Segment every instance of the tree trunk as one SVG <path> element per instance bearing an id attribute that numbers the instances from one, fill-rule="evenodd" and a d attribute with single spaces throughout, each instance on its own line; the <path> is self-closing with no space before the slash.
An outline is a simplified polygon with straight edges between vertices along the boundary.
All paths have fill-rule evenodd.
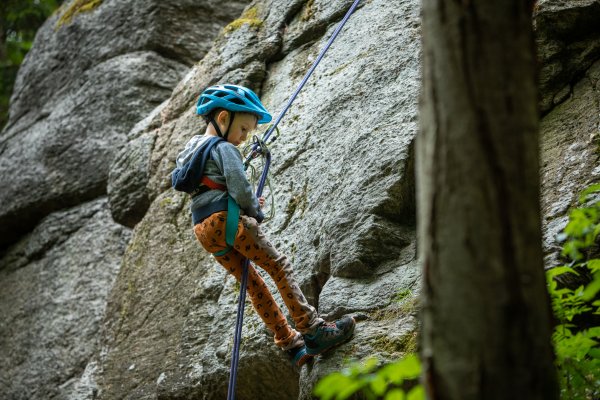
<path id="1" fill-rule="evenodd" d="M 537 91 L 531 13 L 532 4 L 522 0 L 423 0 L 423 85 L 421 103 L 421 130 L 417 145 L 417 164 L 420 254 L 424 267 L 423 353 L 426 387 L 429 399 L 503 399 L 550 400 L 559 398 L 551 344 L 551 314 L 543 270 L 539 197 Z"/>

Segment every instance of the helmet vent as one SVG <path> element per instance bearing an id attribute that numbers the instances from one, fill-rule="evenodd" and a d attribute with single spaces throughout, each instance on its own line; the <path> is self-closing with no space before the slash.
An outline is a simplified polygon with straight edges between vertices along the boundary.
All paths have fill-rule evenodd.
<path id="1" fill-rule="evenodd" d="M 236 104 L 242 105 L 246 104 L 242 100 L 236 97 L 232 98 L 229 101 Z"/>

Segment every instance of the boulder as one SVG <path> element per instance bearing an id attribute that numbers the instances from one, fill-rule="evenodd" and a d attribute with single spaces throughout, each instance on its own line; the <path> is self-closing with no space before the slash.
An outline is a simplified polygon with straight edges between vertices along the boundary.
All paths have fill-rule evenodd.
<path id="1" fill-rule="evenodd" d="M 275 217 L 262 226 L 279 249 L 290 257 L 303 291 L 325 318 L 354 315 L 359 321 L 355 339 L 305 369 L 299 377 L 284 354 L 273 345 L 271 337 L 248 304 L 246 309 L 236 398 L 245 399 L 309 398 L 314 383 L 327 372 L 342 367 L 347 358 L 359 359 L 372 354 L 387 362 L 415 349 L 417 323 L 413 312 L 419 285 L 419 268 L 415 258 L 414 176 L 412 143 L 417 130 L 417 107 L 420 51 L 418 2 L 405 0 L 391 9 L 385 0 L 362 3 L 281 124 L 282 135 L 271 147 L 274 157 L 271 176 L 275 201 Z M 277 115 L 352 2 L 258 0 L 252 3 L 216 40 L 214 46 L 177 87 L 163 109 L 159 128 L 151 124 L 144 132 L 153 136 L 154 145 L 147 147 L 142 140 L 129 142 L 140 151 L 152 147 L 146 189 L 151 206 L 137 225 L 109 303 L 102 345 L 107 351 L 101 365 L 100 398 L 175 398 L 222 399 L 226 394 L 235 319 L 237 284 L 196 242 L 192 232 L 188 197 L 169 188 L 175 156 L 189 138 L 206 128 L 193 109 L 202 88 L 221 81 L 249 85 L 260 92 L 267 108 Z"/>
<path id="2" fill-rule="evenodd" d="M 152 124 L 152 110 L 161 105 L 192 64 L 202 57 L 220 29 L 241 12 L 246 0 L 223 3 L 212 1 L 153 1 L 69 0 L 41 28 L 19 74 L 12 101 L 10 122 L 0 136 L 0 275 L 0 335 L 0 397 L 15 399 L 95 399 L 99 391 L 95 378 L 101 373 L 102 349 L 98 347 L 100 330 L 109 291 L 115 281 L 131 231 L 114 222 L 106 196 L 109 167 L 118 151 L 131 140 L 139 139 L 142 130 Z M 116 179 L 133 179 L 142 169 L 131 167 L 117 171 Z M 126 191 L 111 197 L 117 203 L 128 199 Z M 134 210 L 144 209 L 136 197 Z M 87 12 L 71 13 L 81 5 Z M 150 121 L 137 123 L 149 114 Z"/>
<path id="3" fill-rule="evenodd" d="M 0 249 L 0 366 L 0 393 L 13 399 L 222 399 L 226 396 L 239 286 L 198 244 L 192 234 L 188 197 L 169 188 L 175 156 L 191 136 L 204 132 L 205 124 L 195 113 L 195 101 L 205 87 L 220 82 L 238 83 L 255 89 L 276 117 L 353 1 L 299 0 L 253 0 L 242 13 L 243 2 L 106 0 L 97 7 L 56 26 L 76 2 L 67 3 L 42 29 L 19 77 L 9 124 L 0 137 Z M 413 141 L 417 130 L 420 44 L 419 3 L 415 0 L 368 0 L 359 7 L 280 125 L 281 135 L 270 147 L 274 156 L 271 174 L 273 205 L 274 216 L 261 226 L 274 244 L 291 259 L 303 292 L 326 320 L 352 314 L 358 322 L 354 339 L 296 371 L 252 309 L 246 304 L 236 397 L 242 399 L 312 399 L 312 390 L 320 378 L 352 361 L 375 355 L 384 364 L 417 349 L 420 268 L 416 253 Z M 592 16 L 597 14 L 597 0 L 560 1 L 538 1 L 536 25 L 542 67 L 542 199 L 547 267 L 558 263 L 554 234 L 564 226 L 568 208 L 576 203 L 577 193 L 590 182 L 597 182 L 598 97 L 600 76 L 597 33 Z"/>
<path id="4" fill-rule="evenodd" d="M 600 0 L 540 0 L 536 2 L 534 22 L 536 32 L 538 57 L 540 61 L 540 69 L 541 109 L 544 114 L 569 97 L 578 81 L 584 77 L 585 73 L 600 56 L 600 29 L 598 29 L 598 15 L 600 15 Z"/>
<path id="5" fill-rule="evenodd" d="M 584 77 L 575 84 L 570 95 L 543 118 L 541 125 L 541 149 L 542 211 L 544 226 L 544 246 L 546 267 L 558 266 L 565 261 L 560 258 L 561 245 L 556 236 L 563 230 L 568 221 L 568 210 L 578 205 L 579 194 L 588 186 L 600 182 L 600 173 L 598 147 L 600 143 L 600 110 L 597 106 L 600 102 L 600 58 L 586 71 Z"/>
<path id="6" fill-rule="evenodd" d="M 240 12 L 246 2 L 242 0 L 227 3 L 207 2 L 200 5 L 194 1 L 169 0 L 91 1 L 74 0 L 65 4 L 39 29 L 35 44 L 27 56 L 19 72 L 11 101 L 9 122 L 0 136 L 0 201 L 3 205 L 0 215 L 0 247 L 7 245 L 35 226 L 40 219 L 54 211 L 73 206 L 105 194 L 109 167 L 117 150 L 126 143 L 128 131 L 168 97 L 174 86 L 183 78 L 190 65 L 202 57 L 219 29 Z M 85 2 L 90 10 L 74 14 L 70 20 L 64 17 Z"/>
<path id="7" fill-rule="evenodd" d="M 136 124 L 128 134 L 127 142 L 117 153 L 110 167 L 107 185 L 107 189 L 111 211 L 115 221 L 132 228 L 143 218 L 150 204 L 147 186 L 149 178 L 149 169 L 152 151 L 157 135 L 156 130 L 160 125 L 160 113 L 168 103 L 165 101 L 153 111 L 148 117 Z"/>
<path id="8" fill-rule="evenodd" d="M 15 400 L 65 398 L 77 385 L 80 395 L 75 399 L 91 399 L 95 389 L 94 379 L 84 387 L 79 381 L 96 350 L 108 293 L 115 280 L 130 234 L 130 230 L 112 221 L 105 197 L 73 208 L 52 214 L 40 223 L 33 231 L 10 248 L 0 259 L 0 360 L 0 390 L 3 398 Z"/>

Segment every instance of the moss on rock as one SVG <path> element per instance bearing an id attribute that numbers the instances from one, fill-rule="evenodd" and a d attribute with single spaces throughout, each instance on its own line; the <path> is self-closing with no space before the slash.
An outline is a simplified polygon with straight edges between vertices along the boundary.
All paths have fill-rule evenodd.
<path id="1" fill-rule="evenodd" d="M 58 20 L 56 26 L 57 29 L 61 27 L 66 24 L 69 24 L 76 15 L 82 13 L 91 11 L 97 8 L 104 0 L 76 0 L 68 6 L 64 12 L 62 12 L 62 8 L 58 11 L 63 13 Z"/>
<path id="2" fill-rule="evenodd" d="M 302 14 L 301 19 L 304 23 L 305 22 L 309 20 L 313 17 L 315 13 L 314 8 L 314 0 L 309 0 L 306 5 Z"/>
<path id="3" fill-rule="evenodd" d="M 236 31 L 244 25 L 248 25 L 254 28 L 259 29 L 263 26 L 263 22 L 258 16 L 259 12 L 257 6 L 253 6 L 247 10 L 242 14 L 240 18 L 233 21 L 224 28 L 224 33 L 227 34 Z"/>
<path id="4" fill-rule="evenodd" d="M 416 331 L 413 331 L 399 337 L 392 337 L 384 334 L 376 336 L 371 343 L 374 349 L 390 354 L 398 353 L 405 354 L 417 352 L 418 342 L 418 335 Z"/>

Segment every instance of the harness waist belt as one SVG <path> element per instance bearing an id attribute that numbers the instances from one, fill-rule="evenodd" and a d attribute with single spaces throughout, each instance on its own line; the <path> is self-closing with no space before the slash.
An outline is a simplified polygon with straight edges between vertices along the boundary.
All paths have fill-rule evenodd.
<path id="1" fill-rule="evenodd" d="M 212 180 L 206 176 L 203 176 L 200 182 L 201 184 L 206 186 L 213 190 L 218 190 L 225 191 L 227 190 L 227 186 L 216 182 Z"/>
<path id="2" fill-rule="evenodd" d="M 213 190 L 208 187 L 204 185 L 200 185 L 202 186 L 198 186 L 194 191 L 190 193 L 190 196 L 193 198 L 209 191 L 211 190 Z"/>
<path id="3" fill-rule="evenodd" d="M 216 190 L 227 191 L 227 186 L 216 182 L 205 176 L 203 176 L 201 180 L 200 185 L 192 192 L 190 194 L 192 198 L 207 192 L 211 190 Z"/>
<path id="4" fill-rule="evenodd" d="M 192 210 L 192 218 L 193 226 L 201 222 L 208 217 L 216 212 L 225 211 L 228 209 L 228 198 L 223 198 L 225 199 L 218 200 L 210 203 L 205 206 Z"/>

